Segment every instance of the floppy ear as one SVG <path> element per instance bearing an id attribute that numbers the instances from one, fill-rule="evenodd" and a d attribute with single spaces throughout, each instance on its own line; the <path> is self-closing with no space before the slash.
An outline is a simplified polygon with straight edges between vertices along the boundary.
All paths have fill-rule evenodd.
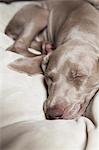
<path id="1" fill-rule="evenodd" d="M 37 74 L 38 73 L 42 73 L 41 65 L 42 57 L 43 56 L 37 56 L 35 57 L 27 57 L 18 59 L 8 65 L 9 68 L 16 71 L 21 72 L 23 72 L 29 75 Z"/>

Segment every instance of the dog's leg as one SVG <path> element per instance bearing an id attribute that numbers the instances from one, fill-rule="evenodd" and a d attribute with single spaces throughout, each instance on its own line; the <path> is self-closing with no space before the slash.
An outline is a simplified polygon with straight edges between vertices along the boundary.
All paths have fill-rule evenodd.
<path id="1" fill-rule="evenodd" d="M 26 7 L 20 10 L 11 21 L 7 27 L 5 32 L 7 32 L 5 33 L 9 35 L 8 36 L 12 34 L 12 37 L 14 37 L 15 30 L 18 30 L 15 32 L 20 32 L 18 33 L 17 34 L 17 38 L 14 44 L 9 48 L 7 49 L 9 50 L 23 55 L 29 57 L 34 55 L 32 53 L 28 51 L 29 46 L 30 48 L 31 43 L 39 33 L 42 30 L 47 26 L 48 11 L 38 6 L 32 6 L 32 8 L 29 4 L 26 9 Z M 18 29 L 17 28 L 17 27 L 21 28 L 20 30 Z M 23 22 L 21 21 L 24 20 Z M 19 26 L 16 25 L 21 25 Z"/>
<path id="2" fill-rule="evenodd" d="M 28 51 L 28 47 L 29 48 L 33 38 L 34 38 L 37 33 L 39 29 L 34 27 L 33 27 L 32 23 L 31 25 L 28 25 L 19 37 L 12 46 L 7 49 L 8 50 L 21 54 L 28 57 L 35 56 L 30 52 Z"/>
<path id="3" fill-rule="evenodd" d="M 33 40 L 30 47 L 36 50 L 41 52 L 43 55 L 47 55 L 47 54 L 55 49 L 55 48 L 54 44 L 49 41 L 48 42 L 47 31 L 45 30 L 39 34 L 35 39 L 34 42 Z"/>

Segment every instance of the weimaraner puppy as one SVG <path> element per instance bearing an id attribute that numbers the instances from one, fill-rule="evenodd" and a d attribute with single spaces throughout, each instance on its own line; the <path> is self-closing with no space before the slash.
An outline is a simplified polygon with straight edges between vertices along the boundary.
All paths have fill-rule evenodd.
<path id="1" fill-rule="evenodd" d="M 99 13 L 97 9 L 93 5 L 88 2 L 81 0 L 67 0 L 63 1 L 55 1 L 39 2 L 37 5 L 31 4 L 24 7 L 15 15 L 8 25 L 5 31 L 9 36 L 15 39 L 15 43 L 8 50 L 14 51 L 23 55 L 27 57 L 19 59 L 9 65 L 12 68 L 18 71 L 25 72 L 29 74 L 39 73 L 43 71 L 48 91 L 48 97 L 44 104 L 44 109 L 45 115 L 47 119 L 71 119 L 76 118 L 83 115 L 90 101 L 99 89 Z M 36 57 L 31 53 L 27 49 L 31 47 L 41 51 L 41 55 Z M 40 63 L 42 67 L 42 71 L 40 67 Z"/>

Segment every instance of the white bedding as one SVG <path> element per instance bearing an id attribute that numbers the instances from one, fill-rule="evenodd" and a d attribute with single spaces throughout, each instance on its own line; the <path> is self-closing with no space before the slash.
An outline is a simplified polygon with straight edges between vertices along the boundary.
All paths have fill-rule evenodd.
<path id="1" fill-rule="evenodd" d="M 6 48 L 14 42 L 3 33 L 5 27 L 9 20 L 14 14 L 24 3 L 14 3 L 10 5 L 0 4 L 0 127 L 1 145 L 3 145 L 2 150 L 99 150 L 99 95 L 98 93 L 91 103 L 89 109 L 87 113 L 87 117 L 81 117 L 77 120 L 65 120 L 49 121 L 45 120 L 42 108 L 43 103 L 46 98 L 46 91 L 43 84 L 43 76 L 41 75 L 30 76 L 13 71 L 8 68 L 7 64 L 17 58 L 22 57 L 20 55 L 5 51 Z"/>

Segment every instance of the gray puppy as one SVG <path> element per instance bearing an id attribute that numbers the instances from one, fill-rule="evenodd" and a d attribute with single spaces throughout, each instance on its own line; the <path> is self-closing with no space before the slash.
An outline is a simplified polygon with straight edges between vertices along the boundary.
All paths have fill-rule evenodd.
<path id="1" fill-rule="evenodd" d="M 99 13 L 97 9 L 89 3 L 85 1 L 79 0 L 66 0 L 64 1 L 57 1 L 38 2 L 38 4 L 28 5 L 22 8 L 13 18 L 8 25 L 5 31 L 9 36 L 15 39 L 15 43 L 8 50 L 16 52 L 26 56 L 25 58 L 19 59 L 9 65 L 13 68 L 13 69 L 30 74 L 39 73 L 43 71 L 39 68 L 41 63 L 45 77 L 45 79 L 48 89 L 48 97 L 44 104 L 44 109 L 45 115 L 47 119 L 71 119 L 79 117 L 81 115 L 83 115 L 90 101 L 95 94 L 99 89 L 99 27 Z M 35 57 L 35 55 L 26 50 L 31 47 L 41 51 L 42 55 Z"/>

